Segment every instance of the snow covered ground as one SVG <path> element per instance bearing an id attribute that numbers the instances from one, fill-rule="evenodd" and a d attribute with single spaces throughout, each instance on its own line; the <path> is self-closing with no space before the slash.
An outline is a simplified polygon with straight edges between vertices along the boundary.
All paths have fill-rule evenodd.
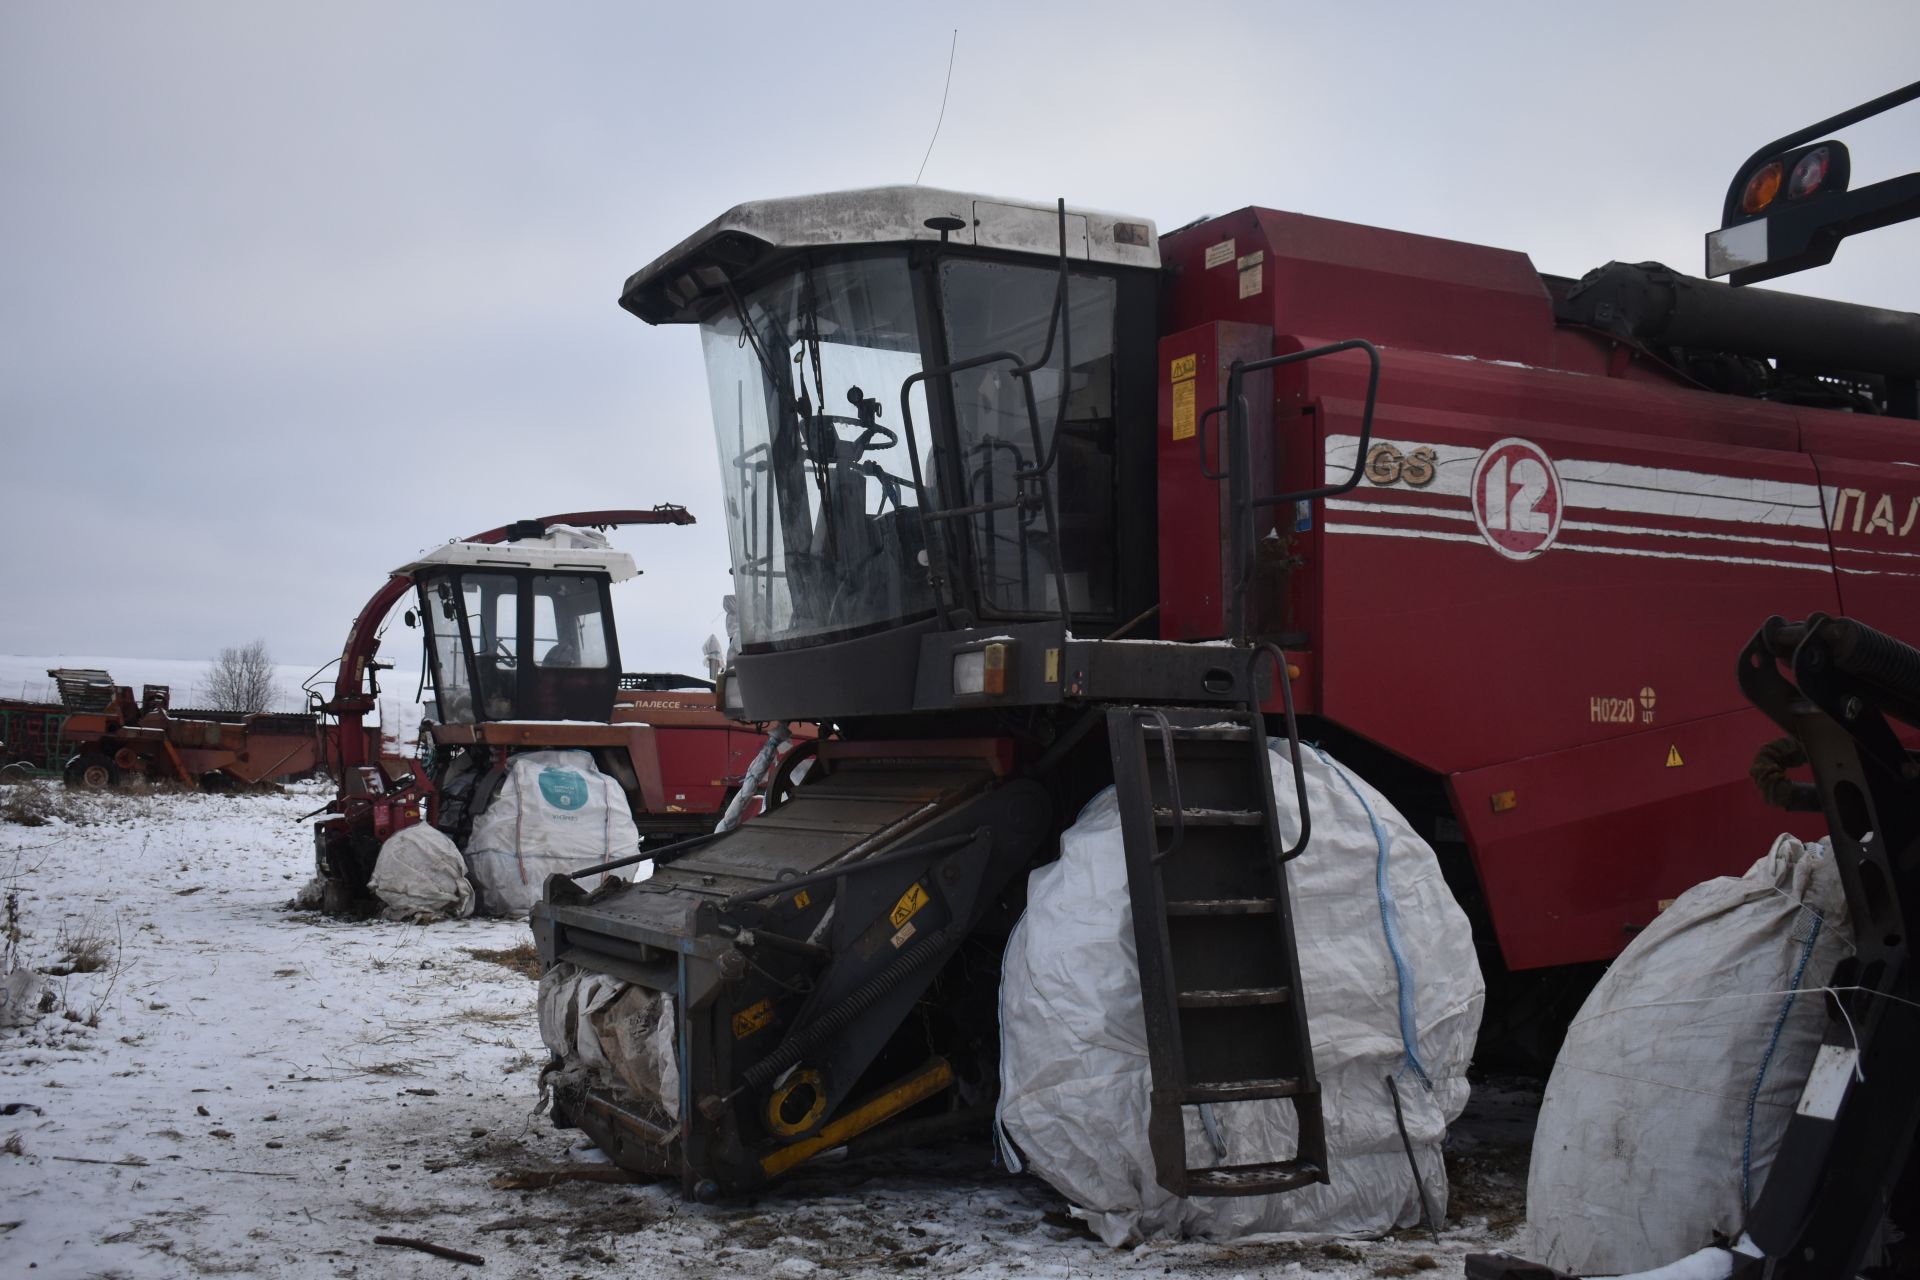
<path id="1" fill-rule="evenodd" d="M 11 953 L 47 976 L 51 1008 L 29 1028 L 0 1030 L 0 1273 L 9 1276 L 452 1276 L 462 1264 L 372 1241 L 380 1234 L 426 1240 L 484 1257 L 491 1276 L 772 1277 L 1203 1275 L 1220 1277 L 1459 1275 L 1461 1255 L 1500 1244 L 1519 1223 L 1535 1094 L 1515 1088 L 1483 1090 L 1450 1143 L 1453 1214 L 1439 1244 L 1417 1231 L 1378 1241 L 1256 1239 L 1225 1245 L 1170 1241 L 1114 1252 L 1093 1239 L 1046 1184 L 989 1169 L 984 1145 L 879 1163 L 828 1165 L 751 1200 L 710 1207 L 686 1204 L 667 1186 L 571 1181 L 529 1190 L 495 1185 L 527 1171 L 608 1167 L 536 1112 L 541 1046 L 531 977 L 489 957 L 529 942 L 524 924 L 477 920 L 425 927 L 341 922 L 283 908 L 311 870 L 309 813 L 329 794 L 316 785 L 265 795 L 69 795 L 53 784 L 0 785 L 0 881 Z M 9 816 L 51 808 L 45 825 L 21 825 Z"/>

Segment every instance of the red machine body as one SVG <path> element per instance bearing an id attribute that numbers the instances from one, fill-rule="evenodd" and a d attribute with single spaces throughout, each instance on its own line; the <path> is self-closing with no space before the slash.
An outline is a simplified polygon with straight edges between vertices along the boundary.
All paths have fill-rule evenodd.
<path id="1" fill-rule="evenodd" d="M 1760 616 L 1844 612 L 1897 635 L 1920 632 L 1920 475 L 1911 467 L 1911 423 L 1707 392 L 1625 341 L 1555 320 L 1554 291 L 1571 283 L 1540 276 L 1523 254 L 1262 209 L 1248 209 L 1164 236 L 1158 420 L 1161 636 L 1186 641 L 1224 636 L 1223 482 L 1212 477 L 1228 365 L 1361 333 L 1382 350 L 1382 371 L 1365 484 L 1321 507 L 1262 512 L 1252 594 L 1259 631 L 1285 636 L 1303 675 L 1294 688 L 1302 710 L 1444 780 L 1507 965 L 1516 969 L 1609 958 L 1688 885 L 1744 867 L 1783 825 L 1783 815 L 1754 804 L 1747 770 L 1770 725 L 1742 699 L 1730 665 Z M 1367 367 L 1358 354 L 1284 367 L 1251 401 L 1257 491 L 1296 492 L 1351 471 Z"/>

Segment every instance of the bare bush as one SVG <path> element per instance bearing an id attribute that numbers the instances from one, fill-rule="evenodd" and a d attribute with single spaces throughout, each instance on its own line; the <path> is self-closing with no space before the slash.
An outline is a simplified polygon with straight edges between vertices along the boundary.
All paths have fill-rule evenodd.
<path id="1" fill-rule="evenodd" d="M 273 662 L 264 639 L 257 639 L 244 646 L 223 648 L 219 656 L 211 665 L 196 692 L 196 699 L 212 710 L 255 714 L 270 709 L 277 696 L 274 680 Z"/>
<path id="2" fill-rule="evenodd" d="M 23 785 L 10 788 L 4 798 L 0 800 L 0 822 L 29 827 L 48 826 L 54 815 L 54 807 L 45 789 L 40 787 Z"/>
<path id="3" fill-rule="evenodd" d="M 77 922 L 70 919 L 62 924 L 56 942 L 60 959 L 54 964 L 43 968 L 42 972 L 56 976 L 98 972 L 107 969 L 115 960 L 119 951 L 117 938 L 98 919 L 91 918 Z"/>

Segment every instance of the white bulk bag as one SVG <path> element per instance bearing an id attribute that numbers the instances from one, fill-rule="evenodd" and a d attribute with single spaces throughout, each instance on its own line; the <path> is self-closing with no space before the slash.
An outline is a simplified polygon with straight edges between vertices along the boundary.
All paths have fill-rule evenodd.
<path id="1" fill-rule="evenodd" d="M 1711 879 L 1686 891 L 1629 944 L 1584 1003 L 1559 1052 L 1539 1113 L 1528 1183 L 1528 1256 L 1579 1274 L 1634 1272 L 1654 1267 L 1709 1245 L 1716 1234 L 1737 1238 L 1744 1224 L 1743 1198 L 1757 1197 L 1822 1037 L 1825 1019 L 1821 997 L 1789 993 L 1823 985 L 1851 946 L 1843 886 L 1826 847 L 1783 836 L 1742 876 Z"/>
<path id="2" fill-rule="evenodd" d="M 1001 1133 L 1018 1147 L 1004 1153 L 1016 1168 L 1020 1156 L 1068 1199 L 1110 1245 L 1163 1234 L 1225 1239 L 1267 1230 L 1378 1232 L 1418 1222 L 1421 1208 L 1385 1080 L 1395 1077 L 1425 1189 L 1443 1215 L 1447 1182 L 1439 1145 L 1469 1095 L 1465 1076 L 1485 996 L 1468 921 L 1445 885 L 1433 852 L 1377 792 L 1315 749 L 1303 751 L 1313 839 L 1288 870 L 1303 987 L 1326 1123 L 1332 1182 L 1274 1196 L 1177 1199 L 1157 1184 L 1147 1133 L 1150 1075 L 1118 807 L 1112 788 L 1095 797 L 1061 839 L 1061 856 L 1030 877 L 1028 907 L 1007 946 L 1002 989 Z M 1274 1100 L 1225 1104 L 1211 1108 L 1227 1154 L 1219 1158 L 1193 1107 L 1186 1112 L 1189 1166 L 1250 1163 L 1289 1156 L 1295 1147 L 1292 1103 Z M 1270 761 L 1283 834 L 1299 831 L 1291 766 L 1277 745 Z"/>
<path id="3" fill-rule="evenodd" d="M 559 1061 L 560 1073 L 583 1073 L 591 1082 L 612 1088 L 662 1112 L 670 1122 L 678 1122 L 680 1082 L 674 997 L 563 963 L 553 967 L 541 979 L 538 998 L 539 1023 L 544 1044 Z"/>
<path id="4" fill-rule="evenodd" d="M 440 918 L 466 918 L 474 913 L 475 895 L 467 873 L 467 864 L 451 838 L 423 822 L 396 831 L 382 844 L 368 887 L 383 904 L 388 919 L 409 920 Z"/>
<path id="5" fill-rule="evenodd" d="M 598 771 L 588 751 L 548 750 L 513 755 L 499 791 L 473 822 L 465 853 L 480 892 L 480 911 L 490 916 L 525 917 L 540 897 L 547 875 L 564 873 L 632 855 L 638 851 L 639 836 L 623 789 L 615 779 Z M 599 883 L 600 876 L 580 881 L 589 891 Z"/>

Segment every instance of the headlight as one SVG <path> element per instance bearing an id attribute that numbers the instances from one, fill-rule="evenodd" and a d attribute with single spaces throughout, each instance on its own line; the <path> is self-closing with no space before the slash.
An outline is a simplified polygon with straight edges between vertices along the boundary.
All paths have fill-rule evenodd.
<path id="1" fill-rule="evenodd" d="M 952 692 L 957 696 L 979 696 L 985 692 L 985 654 L 983 650 L 975 650 L 956 654 L 953 659 L 952 672 Z"/>

